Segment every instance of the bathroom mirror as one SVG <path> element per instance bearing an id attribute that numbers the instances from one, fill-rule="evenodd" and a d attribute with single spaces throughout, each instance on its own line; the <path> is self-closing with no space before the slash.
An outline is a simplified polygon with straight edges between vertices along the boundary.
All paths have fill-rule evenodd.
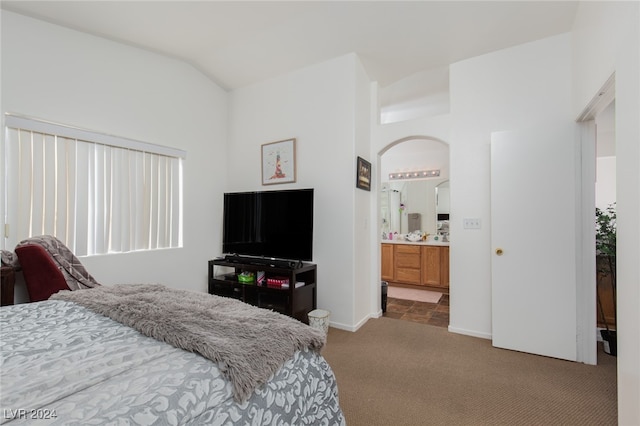
<path id="1" fill-rule="evenodd" d="M 449 180 L 446 180 L 436 185 L 435 189 L 436 205 L 436 214 L 450 214 L 450 201 Z"/>
<path id="2" fill-rule="evenodd" d="M 446 185 L 442 185 L 439 190 L 441 194 L 440 207 L 436 202 L 436 187 L 449 179 L 449 148 L 447 144 L 429 137 L 413 136 L 408 138 L 403 138 L 392 143 L 380 158 L 380 180 L 381 186 L 380 201 L 381 229 L 388 238 L 389 231 L 404 235 L 415 229 L 434 235 L 437 230 L 437 209 L 449 211 L 448 199 L 444 194 Z M 390 173 L 418 171 L 418 170 L 436 170 L 440 173 L 438 177 L 411 179 L 390 179 Z"/>
<path id="3" fill-rule="evenodd" d="M 443 241 L 449 241 L 449 234 L 450 230 L 449 226 L 450 204 L 450 198 L 449 181 L 447 180 L 437 185 L 435 189 L 436 205 L 436 225 L 437 233 L 440 233 L 443 237 Z"/>
<path id="4" fill-rule="evenodd" d="M 435 235 L 437 231 L 438 213 L 449 213 L 448 179 L 429 179 L 427 180 L 412 180 L 382 183 L 380 203 L 381 209 L 381 229 L 383 234 L 388 235 L 389 232 L 403 234 L 410 232 L 415 229 Z"/>
<path id="5" fill-rule="evenodd" d="M 382 231 L 384 235 L 388 235 L 391 232 L 396 232 L 401 233 L 400 209 L 401 199 L 401 189 L 393 188 L 387 182 L 382 184 L 380 203 L 382 226 Z"/>

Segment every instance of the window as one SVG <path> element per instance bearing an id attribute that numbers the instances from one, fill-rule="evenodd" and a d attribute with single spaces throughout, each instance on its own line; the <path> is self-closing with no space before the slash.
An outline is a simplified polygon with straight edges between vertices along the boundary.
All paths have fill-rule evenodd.
<path id="1" fill-rule="evenodd" d="M 5 221 L 8 225 L 4 241 L 5 248 L 10 249 L 27 237 L 47 234 L 55 236 L 62 241 L 78 256 L 175 247 L 182 247 L 182 162 L 185 157 L 184 151 L 13 115 L 6 115 L 5 158 Z"/>

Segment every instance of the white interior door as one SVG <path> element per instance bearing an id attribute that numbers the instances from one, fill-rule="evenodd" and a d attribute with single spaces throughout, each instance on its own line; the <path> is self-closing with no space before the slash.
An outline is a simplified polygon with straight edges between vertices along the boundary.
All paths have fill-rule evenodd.
<path id="1" fill-rule="evenodd" d="M 491 140 L 491 214 L 492 260 L 492 336 L 493 346 L 569 360 L 576 360 L 577 345 L 576 308 L 576 235 L 577 201 L 576 184 L 577 157 L 576 126 L 572 123 L 562 124 L 546 124 L 533 130 L 493 133 Z"/>

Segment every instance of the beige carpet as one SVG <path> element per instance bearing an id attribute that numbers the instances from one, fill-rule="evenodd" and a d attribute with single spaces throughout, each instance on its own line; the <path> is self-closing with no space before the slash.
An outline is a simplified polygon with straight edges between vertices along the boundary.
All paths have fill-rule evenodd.
<path id="1" fill-rule="evenodd" d="M 400 299 L 407 300 L 411 300 L 430 303 L 438 303 L 442 295 L 442 293 L 421 289 L 416 289 L 392 286 L 388 286 L 387 295 L 390 298 Z"/>
<path id="2" fill-rule="evenodd" d="M 616 376 L 616 358 L 600 352 L 598 367 L 494 348 L 488 340 L 450 333 L 444 328 L 386 318 L 370 320 L 356 333 L 330 328 L 323 354 L 336 374 L 340 400 L 348 426 L 453 425 L 615 425 L 617 421 Z"/>

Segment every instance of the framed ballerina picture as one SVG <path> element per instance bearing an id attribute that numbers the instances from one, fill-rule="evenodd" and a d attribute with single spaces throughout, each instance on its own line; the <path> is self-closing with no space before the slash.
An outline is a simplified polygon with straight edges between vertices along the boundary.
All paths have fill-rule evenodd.
<path id="1" fill-rule="evenodd" d="M 296 166 L 295 162 L 296 152 L 296 138 L 284 140 L 265 144 L 262 145 L 262 184 L 265 185 L 296 182 Z"/>

